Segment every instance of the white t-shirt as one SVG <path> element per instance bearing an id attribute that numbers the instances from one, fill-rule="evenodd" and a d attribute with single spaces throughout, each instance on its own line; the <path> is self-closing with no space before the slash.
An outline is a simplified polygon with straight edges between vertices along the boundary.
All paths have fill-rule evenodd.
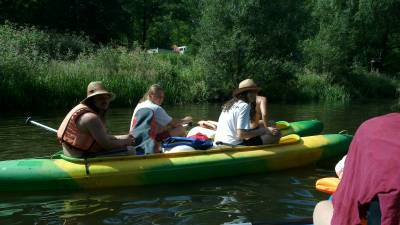
<path id="1" fill-rule="evenodd" d="M 158 127 L 164 127 L 170 123 L 172 121 L 172 117 L 170 117 L 162 107 L 156 104 L 155 104 L 149 100 L 146 100 L 146 101 L 139 103 L 136 107 L 133 114 L 131 121 L 131 126 L 134 119 L 136 112 L 140 109 L 144 108 L 148 108 L 152 110 L 154 112 L 156 119 Z"/>
<path id="2" fill-rule="evenodd" d="M 239 100 L 233 104 L 229 111 L 222 111 L 218 121 L 218 125 L 214 141 L 217 142 L 219 141 L 224 143 L 236 145 L 241 144 L 243 140 L 238 139 L 236 129 L 250 129 L 250 105 L 241 100 Z"/>

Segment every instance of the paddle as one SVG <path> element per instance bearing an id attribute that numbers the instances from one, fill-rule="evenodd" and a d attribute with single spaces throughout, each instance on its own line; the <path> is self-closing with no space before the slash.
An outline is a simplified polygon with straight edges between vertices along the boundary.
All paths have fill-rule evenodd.
<path id="1" fill-rule="evenodd" d="M 57 130 L 53 128 L 47 126 L 32 120 L 32 118 L 30 117 L 28 117 L 25 122 L 25 124 L 29 124 L 29 123 L 42 128 L 48 131 L 55 133 L 57 133 Z"/>

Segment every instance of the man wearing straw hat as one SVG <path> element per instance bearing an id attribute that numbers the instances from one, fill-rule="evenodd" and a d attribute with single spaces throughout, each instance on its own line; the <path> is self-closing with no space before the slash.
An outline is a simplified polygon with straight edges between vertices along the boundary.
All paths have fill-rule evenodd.
<path id="1" fill-rule="evenodd" d="M 218 125 L 215 137 L 215 141 L 216 143 L 220 142 L 225 144 L 236 145 L 246 145 L 248 146 L 275 143 L 279 141 L 279 135 L 273 135 L 268 127 L 261 126 L 253 129 L 250 126 L 252 114 L 256 113 L 255 110 L 251 110 L 252 104 L 255 104 L 258 92 L 261 90 L 252 79 L 247 79 L 240 82 L 239 86 L 233 93 L 233 98 L 224 104 L 218 121 Z"/>
<path id="2" fill-rule="evenodd" d="M 90 82 L 87 88 L 87 97 L 83 100 L 67 114 L 60 126 L 57 133 L 58 140 L 61 142 L 65 155 L 76 157 L 81 157 L 98 154 L 104 152 L 117 149 L 122 151 L 127 149 L 127 146 L 134 145 L 134 138 L 130 135 L 122 135 L 116 136 L 107 134 L 107 131 L 105 123 L 105 115 L 109 107 L 110 102 L 115 99 L 115 94 L 110 91 L 109 93 L 101 81 Z"/>

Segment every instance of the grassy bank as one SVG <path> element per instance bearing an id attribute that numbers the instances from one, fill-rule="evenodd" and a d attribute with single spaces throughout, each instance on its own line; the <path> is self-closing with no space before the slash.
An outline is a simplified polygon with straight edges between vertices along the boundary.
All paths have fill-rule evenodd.
<path id="1" fill-rule="evenodd" d="M 102 80 L 108 88 L 118 95 L 114 105 L 126 106 L 135 104 L 141 97 L 149 86 L 154 83 L 159 83 L 165 88 L 167 96 L 166 103 L 178 103 L 200 101 L 205 101 L 207 98 L 205 82 L 201 79 L 201 73 L 191 57 L 173 54 L 157 55 L 151 55 L 139 50 L 132 51 L 122 47 L 113 48 L 109 47 L 94 48 L 92 44 L 83 37 L 70 35 L 71 40 L 65 41 L 65 37 L 45 33 L 34 28 L 18 28 L 11 25 L 5 25 L 0 28 L 0 46 L 2 50 L 0 54 L 0 100 L 2 109 L 63 107 L 75 104 L 85 96 L 87 83 L 94 80 Z M 50 42 L 64 43 L 52 46 Z"/>
<path id="2" fill-rule="evenodd" d="M 110 90 L 116 93 L 117 98 L 113 106 L 133 106 L 141 98 L 148 86 L 154 83 L 159 83 L 166 89 L 167 103 L 187 103 L 211 101 L 223 101 L 230 97 L 231 89 L 223 84 L 224 79 L 214 79 L 217 83 L 211 84 L 199 57 L 191 55 L 163 54 L 148 54 L 140 50 L 134 50 L 121 47 L 95 46 L 82 35 L 62 35 L 49 32 L 44 32 L 34 28 L 20 28 L 9 24 L 0 26 L 0 107 L 4 110 L 30 108 L 63 108 L 71 106 L 83 99 L 86 93 L 86 87 L 89 82 L 95 80 L 102 80 Z M 327 75 L 304 73 L 301 68 L 297 68 L 297 72 L 287 81 L 278 76 L 267 83 L 260 82 L 260 86 L 266 90 L 264 94 L 274 96 L 275 101 L 283 100 L 300 101 L 337 101 L 344 102 L 356 98 L 366 97 L 370 98 L 395 98 L 398 81 L 381 76 L 360 72 L 355 73 L 344 82 L 336 83 Z M 272 89 L 274 93 L 267 91 Z"/>
<path id="3" fill-rule="evenodd" d="M 205 100 L 207 96 L 205 93 L 206 87 L 200 76 L 196 76 L 193 72 L 193 63 L 188 60 L 187 65 L 174 64 L 173 56 L 160 58 L 152 55 L 147 55 L 141 52 L 130 52 L 125 49 L 113 49 L 105 48 L 100 50 L 95 54 L 83 55 L 72 61 L 49 60 L 48 62 L 25 63 L 23 58 L 16 59 L 8 64 L 2 63 L 1 99 L 2 105 L 6 108 L 58 107 L 75 104 L 86 95 L 86 85 L 91 81 L 100 80 L 104 82 L 109 89 L 117 94 L 116 105 L 124 106 L 135 104 L 141 97 L 152 83 L 159 83 L 166 89 L 167 103 L 179 103 Z M 182 59 L 179 59 L 180 64 Z"/>

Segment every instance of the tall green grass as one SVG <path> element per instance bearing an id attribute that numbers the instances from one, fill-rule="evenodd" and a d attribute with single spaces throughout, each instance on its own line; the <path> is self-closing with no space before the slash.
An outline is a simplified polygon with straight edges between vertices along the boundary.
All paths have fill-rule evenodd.
<path id="1" fill-rule="evenodd" d="M 151 84 L 158 83 L 162 85 L 166 91 L 166 103 L 179 103 L 199 101 L 204 101 L 207 97 L 206 89 L 196 66 L 191 57 L 173 54 L 154 55 L 138 50 L 132 51 L 122 47 L 115 48 L 105 47 L 94 49 L 90 42 L 85 43 L 83 37 L 75 36 L 78 41 L 81 37 L 80 48 L 76 48 L 76 42 L 69 42 L 71 49 L 66 45 L 62 48 L 45 48 L 41 47 L 49 40 L 49 35 L 34 28 L 20 28 L 7 24 L 0 27 L 0 45 L 2 50 L 0 54 L 0 103 L 2 108 L 24 108 L 63 107 L 75 104 L 85 97 L 87 84 L 91 81 L 100 80 L 104 82 L 108 88 L 118 96 L 113 105 L 122 106 L 132 106 L 139 100 Z M 61 38 L 60 43 L 64 43 L 65 37 L 53 35 Z M 53 40 L 48 45 L 57 41 Z"/>
<path id="2" fill-rule="evenodd" d="M 296 87 L 298 91 L 297 92 L 298 98 L 304 100 L 311 100 L 316 101 L 320 100 L 328 102 L 348 102 L 350 99 L 350 94 L 348 90 L 343 86 L 333 83 L 329 76 L 324 74 L 320 75 L 315 74 L 311 73 L 305 73 L 303 74 L 300 73 L 296 74 L 297 80 Z"/>
<path id="3" fill-rule="evenodd" d="M 172 55 L 168 58 L 148 54 L 141 51 L 130 51 L 125 48 L 111 48 L 105 47 L 96 52 L 95 54 L 85 55 L 72 62 L 58 61 L 53 61 L 45 66 L 47 70 L 41 75 L 46 82 L 43 84 L 50 85 L 54 90 L 54 94 L 58 96 L 63 96 L 66 102 L 76 102 L 76 96 L 83 96 L 87 85 L 90 81 L 97 80 L 103 81 L 109 89 L 115 93 L 117 97 L 114 104 L 121 106 L 134 105 L 143 95 L 151 84 L 158 83 L 162 85 L 166 92 L 166 103 L 175 103 L 192 102 L 205 99 L 201 97 L 204 93 L 192 90 L 194 84 L 201 86 L 195 90 L 205 90 L 199 77 L 190 75 L 193 62 L 189 61 L 184 65 L 175 65 L 170 61 L 181 60 L 179 55 Z"/>
<path id="4" fill-rule="evenodd" d="M 222 101 L 227 99 L 215 98 L 222 93 L 228 93 L 226 98 L 230 96 L 232 85 L 223 85 L 232 81 L 224 81 L 221 75 L 217 84 L 210 84 L 202 59 L 197 56 L 172 54 L 149 54 L 138 49 L 134 50 L 122 47 L 94 46 L 85 36 L 70 34 L 64 35 L 41 31 L 33 27 L 19 27 L 7 23 L 0 26 L 0 106 L 2 110 L 17 109 L 31 109 L 66 108 L 76 104 L 85 97 L 87 84 L 91 81 L 100 80 L 104 82 L 109 90 L 113 92 L 118 96 L 112 106 L 133 107 L 151 84 L 158 83 L 162 85 L 166 92 L 166 103 L 173 104 L 212 101 Z M 347 78 L 347 83 L 339 84 L 335 83 L 326 75 L 298 72 L 293 76 L 284 74 L 293 74 L 295 64 L 288 66 L 284 63 L 278 63 L 277 69 L 272 69 L 268 76 L 255 78 L 262 87 L 273 93 L 274 99 L 291 99 L 297 101 L 312 101 L 345 102 L 355 97 L 368 96 L 394 98 L 396 89 L 400 82 L 360 71 Z M 299 67 L 297 71 L 303 71 Z"/>

